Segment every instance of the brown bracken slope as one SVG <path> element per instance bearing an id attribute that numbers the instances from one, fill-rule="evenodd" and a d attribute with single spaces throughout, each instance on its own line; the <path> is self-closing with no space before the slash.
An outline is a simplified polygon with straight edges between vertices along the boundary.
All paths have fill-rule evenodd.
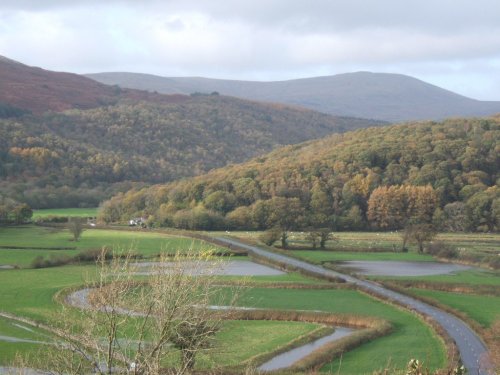
<path id="1" fill-rule="evenodd" d="M 94 108 L 102 105 L 114 103 L 120 99 L 144 100 L 157 103 L 175 103 L 182 102 L 190 97 L 183 95 L 165 95 L 131 89 L 124 89 L 102 84 L 80 75 L 68 73 L 48 71 L 37 67 L 31 67 L 0 56 L 0 102 L 38 114 L 48 111 L 62 111 L 73 108 L 85 109 Z"/>

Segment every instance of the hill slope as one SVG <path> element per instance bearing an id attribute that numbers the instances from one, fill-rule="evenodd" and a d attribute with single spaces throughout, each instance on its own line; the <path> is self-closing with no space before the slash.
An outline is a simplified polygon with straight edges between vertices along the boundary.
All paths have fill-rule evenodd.
<path id="1" fill-rule="evenodd" d="M 335 115 L 379 119 L 392 122 L 420 120 L 438 120 L 450 117 L 466 117 L 490 115 L 500 113 L 500 102 L 491 102 L 474 100 L 454 93 L 405 75 L 380 73 L 358 72 L 331 76 L 273 82 L 234 81 L 203 78 L 170 78 L 144 74 L 130 73 L 103 73 L 86 75 L 100 82 L 168 94 L 201 92 L 208 93 L 216 91 L 222 94 L 255 100 L 278 102 L 296 105 Z"/>
<path id="2" fill-rule="evenodd" d="M 308 110 L 251 102 L 239 99 L 213 95 L 209 96 L 187 97 L 180 103 L 163 104 L 125 100 L 115 105 L 86 110 L 72 110 L 64 112 L 0 120 L 0 189 L 10 197 L 29 204 L 34 207 L 58 207 L 82 205 L 96 205 L 114 191 L 130 188 L 130 181 L 145 183 L 159 183 L 206 172 L 210 169 L 246 160 L 281 145 L 296 143 L 355 128 L 379 124 L 366 120 L 334 117 Z"/>
<path id="3" fill-rule="evenodd" d="M 384 229 L 399 229 L 409 217 L 418 216 L 420 220 L 445 222 L 448 230 L 500 230 L 500 117 L 496 118 L 469 120 L 462 119 L 450 120 L 440 123 L 420 123 L 359 130 L 282 148 L 243 164 L 225 167 L 194 178 L 131 192 L 114 198 L 104 204 L 102 218 L 107 221 L 124 220 L 133 215 L 150 215 L 152 221 L 160 225 L 171 225 L 183 228 L 221 229 L 228 227 L 246 229 L 262 229 L 277 225 L 292 228 L 303 228 L 309 225 L 333 227 L 337 229 L 358 229 L 373 226 Z"/>
<path id="4" fill-rule="evenodd" d="M 146 100 L 161 103 L 180 102 L 187 99 L 187 96 L 176 95 L 172 96 L 162 95 L 136 90 L 123 90 L 117 87 L 101 84 L 93 80 L 77 74 L 48 71 L 40 68 L 28 66 L 1 56 L 0 57 L 0 109 L 5 105 L 38 114 L 48 111 L 61 111 L 73 108 L 87 109 L 109 104 L 115 103 L 120 99 Z"/>

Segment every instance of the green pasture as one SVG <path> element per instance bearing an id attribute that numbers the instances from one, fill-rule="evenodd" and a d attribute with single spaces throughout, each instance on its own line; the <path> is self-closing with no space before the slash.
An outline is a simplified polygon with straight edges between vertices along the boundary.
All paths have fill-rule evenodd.
<path id="1" fill-rule="evenodd" d="M 431 298 L 443 304 L 451 307 L 456 310 L 461 311 L 484 327 L 489 327 L 495 319 L 500 319 L 500 297 L 447 292 L 443 291 L 427 290 L 412 288 L 411 291 L 420 296 Z"/>
<path id="2" fill-rule="evenodd" d="M 206 354 L 199 355 L 197 359 L 197 368 L 203 369 L 212 368 L 212 369 L 229 366 L 233 366 L 238 367 L 256 357 L 265 353 L 275 352 L 297 338 L 309 335 L 320 328 L 320 325 L 312 323 L 296 322 L 274 321 L 235 320 L 237 321 L 228 321 L 224 323 L 220 332 L 216 334 L 216 346 Z"/>
<path id="3" fill-rule="evenodd" d="M 255 287 L 245 292 L 238 301 L 238 305 L 245 306 L 275 309 L 302 310 L 318 310 L 344 314 L 352 314 L 377 317 L 388 320 L 394 325 L 395 331 L 389 335 L 366 344 L 345 354 L 342 359 L 341 374 L 370 374 L 374 371 L 385 367 L 387 359 L 391 359 L 391 363 L 402 369 L 410 358 L 419 358 L 427 362 L 431 368 L 440 368 L 446 364 L 446 358 L 443 346 L 440 339 L 417 316 L 374 299 L 362 293 L 351 290 L 311 290 L 289 289 L 267 289 Z M 340 362 L 336 360 L 324 366 L 322 371 L 337 373 Z"/>
<path id="4" fill-rule="evenodd" d="M 406 362 L 408 353 L 421 358 L 427 358 L 427 351 L 431 351 L 432 365 L 438 367 L 444 363 L 444 354 L 438 339 L 432 334 L 431 330 L 412 314 L 404 312 L 352 290 L 316 290 L 252 288 L 244 292 L 240 304 L 245 306 L 290 309 L 322 310 L 343 313 L 349 313 L 376 316 L 388 319 L 395 325 L 396 331 L 388 337 L 381 338 L 354 351 L 355 355 L 366 353 L 378 358 L 394 358 L 395 362 L 402 365 Z M 0 272 L 0 293 L 2 297 L 1 310 L 49 323 L 52 315 L 57 309 L 57 304 L 53 298 L 54 294 L 66 287 L 80 285 L 94 274 L 96 268 L 92 265 L 84 266 L 68 266 L 51 269 L 30 269 L 8 270 Z M 343 371 L 369 371 L 383 366 L 373 362 L 367 362 L 362 366 L 354 360 L 348 361 L 350 354 L 345 354 L 343 361 Z M 249 330 L 247 334 L 257 340 L 264 332 L 274 332 L 269 325 L 267 331 L 263 328 L 246 328 L 242 325 L 234 330 Z M 238 339 L 230 338 L 230 331 L 223 331 L 220 335 L 226 335 L 228 342 L 224 344 L 226 339 L 222 340 L 222 344 L 232 348 L 241 343 L 240 336 L 242 332 L 237 333 Z M 230 354 L 221 352 L 228 364 L 236 362 Z M 279 337 L 277 346 L 287 342 L 289 336 Z M 272 334 L 281 335 L 290 328 L 283 328 Z M 269 343 L 263 343 L 263 353 L 268 347 Z M 250 357 L 254 352 L 240 353 Z M 255 349 L 247 348 L 247 351 Z"/>
<path id="5" fill-rule="evenodd" d="M 178 251 L 185 252 L 190 249 L 194 251 L 198 251 L 211 249 L 223 251 L 223 249 L 199 240 L 174 236 L 156 232 L 131 231 L 99 229 L 87 229 L 83 232 L 79 241 L 73 241 L 72 236 L 67 229 L 29 225 L 14 227 L 0 227 L 0 264 L 16 265 L 27 268 L 36 256 L 48 257 L 62 255 L 74 256 L 81 251 L 99 249 L 103 247 L 118 251 L 129 251 L 148 257 L 155 256 L 162 252 L 174 253 Z M 55 250 L 61 248 L 71 248 L 71 250 Z"/>
<path id="6" fill-rule="evenodd" d="M 401 232 L 394 231 L 392 232 L 333 232 L 338 241 L 327 241 L 327 249 L 341 252 L 360 251 L 370 252 L 376 250 L 384 250 L 388 252 L 396 252 L 400 250 L 402 245 L 402 239 Z M 439 233 L 433 241 L 441 241 L 446 244 L 456 247 L 460 250 L 492 254 L 498 254 L 500 247 L 500 234 L 496 233 Z M 292 247 L 301 247 L 305 249 L 310 249 L 311 245 L 306 239 L 307 232 L 290 232 L 289 237 L 289 242 Z M 231 232 L 231 236 L 257 241 L 262 232 L 241 231 Z M 407 244 L 410 252 L 417 252 L 417 248 L 415 244 Z M 223 235 L 226 233 L 218 233 L 218 235 Z"/>
<path id="7" fill-rule="evenodd" d="M 471 269 L 443 275 L 419 276 L 398 277 L 380 276 L 372 276 L 369 278 L 376 280 L 387 280 L 404 281 L 404 280 L 430 282 L 438 284 L 442 283 L 449 284 L 463 284 L 475 286 L 486 285 L 500 285 L 500 272 L 479 268 L 471 268 Z"/>
<path id="8" fill-rule="evenodd" d="M 50 216 L 71 217 L 96 217 L 98 212 L 98 208 L 60 208 L 56 209 L 41 209 L 33 211 L 33 219 L 42 218 Z"/>
<path id="9" fill-rule="evenodd" d="M 218 279 L 222 281 L 233 282 L 239 282 L 243 280 L 250 283 L 264 284 L 283 283 L 289 284 L 308 285 L 330 285 L 332 284 L 321 280 L 305 276 L 299 273 L 294 272 L 290 272 L 282 275 L 273 275 L 251 276 L 217 276 L 217 280 Z M 248 259 L 249 258 L 243 257 L 238 257 L 236 260 Z"/>
<path id="10" fill-rule="evenodd" d="M 370 261 L 436 261 L 433 257 L 427 254 L 409 253 L 379 252 L 357 252 L 335 251 L 305 250 L 290 250 L 289 254 L 312 263 L 318 264 L 326 262 L 333 262 L 357 260 Z"/>
<path id="11" fill-rule="evenodd" d="M 336 360 L 324 367 L 321 371 L 330 371 L 343 374 L 369 374 L 386 366 L 389 358 L 393 367 L 404 367 L 410 357 L 415 357 L 428 362 L 431 368 L 442 367 L 446 362 L 443 345 L 428 326 L 413 314 L 374 299 L 358 291 L 339 289 L 296 289 L 259 287 L 259 283 L 313 284 L 322 282 L 294 273 L 279 276 L 259 276 L 245 277 L 254 287 L 244 289 L 239 305 L 252 307 L 295 310 L 319 310 L 340 313 L 379 317 L 391 321 L 396 330 L 388 336 L 372 341 L 342 356 L 342 361 Z M 15 264 L 26 268 L 36 255 L 64 254 L 73 255 L 83 250 L 96 249 L 106 246 L 111 248 L 130 249 L 147 257 L 153 256 L 162 251 L 173 251 L 191 248 L 199 250 L 214 246 L 200 241 L 155 232 L 87 229 L 78 242 L 71 241 L 71 234 L 63 228 L 48 228 L 29 225 L 22 227 L 0 227 L 0 264 Z M 95 265 L 88 264 L 39 269 L 24 268 L 0 271 L 0 310 L 26 317 L 50 324 L 59 305 L 54 301 L 54 295 L 62 289 L 83 284 L 95 274 Z M 209 367 L 222 363 L 232 366 L 260 353 L 279 348 L 293 339 L 316 329 L 317 325 L 282 322 L 225 322 L 224 328 L 218 335 L 221 347 L 209 356 L 200 356 L 200 364 Z M 323 251 L 293 250 L 292 254 L 314 263 L 348 260 L 433 260 L 430 256 L 415 253 L 342 251 Z M 494 319 L 494 311 L 500 311 L 499 298 L 483 303 L 491 297 L 454 295 L 450 297 L 444 292 L 418 291 L 436 299 L 466 313 L 485 327 Z M 476 269 L 450 275 L 408 278 L 439 282 L 466 283 L 473 285 L 499 285 L 499 273 Z M 3 349 L 8 345 L 0 341 L 0 363 L 5 363 L 6 358 L 12 358 L 16 348 L 28 353 L 40 346 L 24 343 L 11 344 L 11 349 Z M 17 328 L 4 320 L 0 325 L 0 335 L 18 337 L 29 332 L 19 332 Z M 375 237 L 376 233 L 357 233 L 365 244 Z M 220 281 L 235 281 L 243 278 L 232 276 L 219 276 Z M 57 247 L 74 247 L 74 250 L 48 250 Z M 474 306 L 487 306 L 485 311 L 474 311 Z M 470 242 L 471 236 L 467 235 L 461 240 Z M 23 249 L 8 249 L 9 246 Z"/>
<path id="12" fill-rule="evenodd" d="M 40 348 L 42 344 L 26 342 L 12 342 L 11 339 L 14 338 L 48 343 L 53 341 L 50 335 L 39 329 L 7 318 L 0 317 L 0 363 L 5 364 L 14 359 L 17 352 L 30 353 L 36 353 Z"/>
<path id="13" fill-rule="evenodd" d="M 8 270 L 0 272 L 0 294 L 2 298 L 0 310 L 45 323 L 50 325 L 58 309 L 58 304 L 54 299 L 54 295 L 62 289 L 81 285 L 92 278 L 95 274 L 95 266 L 91 265 L 84 266 L 70 266 L 42 269 L 30 269 Z M 218 335 L 221 347 L 208 357 L 203 357 L 203 363 L 210 366 L 221 361 L 228 365 L 235 365 L 256 355 L 276 350 L 285 345 L 293 339 L 311 332 L 319 327 L 318 325 L 305 323 L 254 321 L 231 322 L 224 323 L 223 329 Z M 39 349 L 39 345 L 23 343 L 5 343 L 0 340 L 0 350 L 3 354 L 0 358 L 1 363 L 5 364 L 9 360 L 13 360 L 15 352 L 20 351 L 24 353 L 31 352 Z M 0 320 L 0 336 L 9 336 L 23 338 L 38 339 L 39 335 L 14 327 L 9 320 Z M 291 279 L 300 280 L 306 279 L 298 274 Z M 274 281 L 282 281 L 279 276 L 273 276 Z M 9 350 L 2 351 L 7 345 L 11 345 Z M 244 343 L 251 342 L 251 346 Z"/>
<path id="14" fill-rule="evenodd" d="M 0 310 L 14 314 L 22 317 L 26 317 L 44 322 L 47 322 L 52 314 L 57 310 L 57 305 L 53 298 L 56 293 L 60 290 L 68 287 L 81 285 L 92 278 L 95 274 L 96 269 L 95 265 L 87 265 L 85 266 L 67 266 L 54 268 L 34 269 L 4 270 L 0 272 L 0 294 L 2 297 L 0 304 Z"/>

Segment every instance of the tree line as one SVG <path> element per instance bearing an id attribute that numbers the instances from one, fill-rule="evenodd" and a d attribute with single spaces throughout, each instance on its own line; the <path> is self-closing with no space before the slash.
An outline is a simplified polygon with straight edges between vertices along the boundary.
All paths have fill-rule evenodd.
<path id="1" fill-rule="evenodd" d="M 437 229 L 452 231 L 498 231 L 500 227 L 500 152 L 500 117 L 484 119 L 458 119 L 366 129 L 331 136 L 324 139 L 282 148 L 245 163 L 215 170 L 205 175 L 168 184 L 133 190 L 115 196 L 103 204 L 100 217 L 105 222 L 121 221 L 137 215 L 148 217 L 150 224 L 191 229 L 268 229 L 276 226 L 287 230 L 326 227 L 336 230 L 363 230 L 367 229 L 390 230 L 404 228 L 407 224 L 430 223 Z"/>

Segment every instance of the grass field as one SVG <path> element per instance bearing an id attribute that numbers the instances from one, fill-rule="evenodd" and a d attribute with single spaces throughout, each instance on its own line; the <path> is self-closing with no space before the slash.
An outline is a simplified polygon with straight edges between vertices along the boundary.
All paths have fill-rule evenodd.
<path id="1" fill-rule="evenodd" d="M 455 293 L 439 291 L 418 289 L 412 288 L 411 291 L 417 295 L 434 299 L 440 302 L 466 314 L 468 316 L 484 327 L 489 327 L 495 319 L 500 319 L 500 297 Z"/>
<path id="2" fill-rule="evenodd" d="M 36 256 L 46 257 L 60 255 L 74 256 L 81 251 L 95 249 L 100 249 L 104 246 L 117 251 L 125 251 L 129 250 L 147 257 L 156 255 L 162 252 L 174 253 L 178 251 L 215 249 L 213 250 L 224 250 L 202 241 L 189 238 L 179 237 L 153 232 L 88 229 L 83 232 L 79 241 L 75 242 L 68 230 L 61 228 L 51 228 L 29 225 L 20 227 L 0 227 L 0 265 L 15 265 L 27 268 Z M 72 250 L 50 250 L 50 248 L 72 248 Z M 22 247 L 22 249 L 13 249 L 9 247 Z"/>
<path id="3" fill-rule="evenodd" d="M 379 252 L 350 252 L 342 251 L 294 250 L 289 252 L 290 254 L 312 263 L 333 262 L 355 260 L 378 261 L 436 261 L 433 257 L 427 254 L 409 253 Z"/>
<path id="4" fill-rule="evenodd" d="M 223 323 L 221 331 L 216 334 L 216 346 L 206 353 L 199 355 L 197 360 L 198 368 L 212 368 L 224 366 L 235 366 L 256 356 L 264 353 L 276 351 L 285 346 L 294 339 L 310 334 L 318 329 L 320 325 L 312 323 L 275 321 L 228 321 Z M 9 319 L 0 318 L 0 365 L 8 364 L 14 360 L 17 352 L 21 353 L 35 355 L 41 351 L 54 340 L 53 336 L 34 327 L 21 324 Z M 170 364 L 178 359 L 178 352 L 173 350 L 170 360 Z M 18 342 L 12 342 L 11 339 L 32 340 L 42 343 Z M 169 358 L 165 362 L 168 364 Z"/>
<path id="5" fill-rule="evenodd" d="M 319 279 L 308 277 L 298 273 L 291 272 L 281 275 L 277 275 L 273 276 L 269 275 L 261 276 L 248 276 L 243 279 L 249 283 L 267 283 L 271 284 L 275 283 L 298 284 L 314 285 L 321 284 L 332 285 L 328 283 Z M 217 278 L 223 281 L 231 282 L 232 281 L 241 281 L 243 277 L 239 276 L 218 276 Z M 238 257 L 237 260 L 244 258 L 245 257 Z"/>
<path id="6" fill-rule="evenodd" d="M 380 317 L 391 320 L 396 325 L 396 333 L 378 340 L 353 351 L 361 355 L 366 352 L 376 357 L 384 358 L 388 356 L 394 358 L 396 363 L 403 365 L 407 359 L 407 353 L 427 358 L 427 348 L 432 348 L 432 365 L 439 366 L 443 361 L 443 352 L 438 340 L 434 337 L 429 328 L 412 315 L 394 308 L 354 291 L 338 290 L 299 290 L 254 288 L 243 294 L 241 305 L 256 307 L 316 310 L 361 314 Z M 0 272 L 0 293 L 2 297 L 1 310 L 42 321 L 50 322 L 50 317 L 57 307 L 53 299 L 54 294 L 65 287 L 83 284 L 86 275 L 92 275 L 95 269 L 92 265 L 86 266 L 67 266 L 54 269 L 32 269 L 8 270 Z M 346 357 L 343 358 L 343 371 L 369 371 L 382 366 L 373 367 L 373 361 L 362 366 L 354 361 L 346 364 Z M 254 331 L 254 339 L 258 340 L 266 330 L 259 325 L 252 328 L 244 325 L 237 329 L 248 330 L 250 337 Z M 234 339 L 228 330 L 225 334 L 229 343 L 223 344 L 232 348 Z M 287 341 L 289 336 L 276 338 L 278 346 Z M 226 356 L 227 363 L 233 363 L 232 356 L 225 352 L 220 356 Z M 34 346 L 30 344 L 17 344 L 32 350 Z M 236 346 L 242 343 L 239 332 Z M 401 348 L 394 352 L 390 347 Z M 289 329 L 284 327 L 278 334 Z M 263 348 L 268 348 L 267 343 L 263 343 Z M 271 332 L 271 324 L 267 329 Z M 279 277 L 271 277 L 275 280 Z"/>
<path id="7" fill-rule="evenodd" d="M 0 364 L 5 364 L 12 360 L 15 356 L 16 352 L 30 353 L 35 354 L 40 348 L 42 344 L 38 344 L 27 342 L 15 342 L 11 341 L 12 338 L 16 339 L 37 341 L 40 342 L 51 342 L 52 340 L 51 336 L 42 330 L 15 321 L 10 319 L 0 317 Z"/>
<path id="8" fill-rule="evenodd" d="M 238 366 L 256 356 L 268 352 L 272 352 L 287 345 L 291 341 L 297 338 L 311 333 L 320 327 L 318 324 L 298 322 L 270 321 L 256 321 L 249 320 L 245 321 L 229 321 L 225 323 L 221 332 L 216 335 L 221 345 L 208 355 L 202 355 L 199 359 L 199 368 L 212 368 L 224 366 Z"/>
<path id="9" fill-rule="evenodd" d="M 54 296 L 59 290 L 69 287 L 81 285 L 95 274 L 95 268 L 92 264 L 85 266 L 66 266 L 53 269 L 32 269 L 8 270 L 0 272 L 0 294 L 2 298 L 0 310 L 49 324 L 54 314 L 58 309 L 58 305 L 54 300 Z M 282 322 L 265 322 L 243 321 L 241 322 L 228 322 L 224 324 L 224 329 L 219 333 L 221 346 L 214 354 L 204 358 L 202 363 L 212 366 L 222 360 L 224 364 L 235 365 L 240 361 L 271 350 L 275 350 L 286 344 L 291 340 L 317 329 L 318 325 L 306 323 Z M 39 349 L 39 345 L 24 343 L 7 343 L 2 341 L 0 337 L 0 364 L 13 359 L 15 352 L 19 350 L 23 352 L 33 352 Z M 11 336 L 39 340 L 40 336 L 21 329 L 15 326 L 7 319 L 0 320 L 0 336 Z M 288 275 L 271 277 L 275 280 L 282 281 L 287 279 Z M 291 280 L 303 280 L 304 276 L 292 275 Z M 246 345 L 244 340 L 253 344 L 251 346 Z"/>
<path id="10" fill-rule="evenodd" d="M 299 310 L 318 310 L 339 313 L 354 314 L 366 316 L 373 316 L 389 320 L 395 325 L 395 332 L 387 336 L 364 345 L 344 355 L 342 359 L 341 374 L 371 374 L 376 370 L 383 368 L 387 359 L 391 358 L 394 365 L 401 368 L 405 366 L 410 357 L 429 361 L 429 365 L 434 368 L 442 367 L 445 363 L 445 354 L 440 339 L 434 335 L 430 328 L 412 314 L 398 309 L 373 299 L 359 292 L 350 290 L 298 290 L 276 289 L 253 288 L 244 293 L 238 303 L 238 305 L 265 308 Z M 337 373 L 340 361 L 335 361 L 323 367 L 322 371 L 331 371 Z"/>
<path id="11" fill-rule="evenodd" d="M 258 283 L 318 284 L 322 282 L 294 273 L 280 276 L 260 276 L 245 278 L 257 286 L 245 290 L 239 304 L 245 306 L 278 309 L 320 310 L 330 312 L 379 317 L 390 321 L 396 330 L 389 335 L 371 342 L 343 355 L 340 374 L 370 374 L 375 370 L 385 367 L 389 358 L 393 366 L 404 367 L 410 357 L 416 357 L 429 362 L 431 367 L 438 368 L 445 364 L 444 348 L 440 340 L 429 327 L 413 314 L 378 301 L 354 290 L 334 289 L 296 289 L 259 287 Z M 203 242 L 154 232 L 89 229 L 84 232 L 79 242 L 70 241 L 71 236 L 67 230 L 30 226 L 0 228 L 0 264 L 16 264 L 26 268 L 36 255 L 65 254 L 73 255 L 82 250 L 110 247 L 133 248 L 138 253 L 148 256 L 156 255 L 160 250 L 171 251 L 192 247 L 196 249 L 207 248 Z M 58 306 L 53 297 L 57 292 L 66 287 L 82 285 L 95 271 L 95 266 L 90 265 L 70 265 L 56 268 L 0 270 L 0 310 L 48 323 Z M 210 356 L 200 358 L 200 364 L 209 367 L 219 363 L 235 365 L 257 354 L 282 346 L 292 339 L 315 329 L 316 325 L 261 321 L 234 321 L 225 323 L 225 328 L 219 335 L 221 342 L 220 350 Z M 296 255 L 313 262 L 345 260 L 433 260 L 429 257 L 414 253 L 374 252 L 360 252 L 357 246 L 373 244 L 376 238 L 391 249 L 388 238 L 398 235 L 390 234 L 386 237 L 372 233 L 361 233 L 357 240 L 352 233 L 340 233 L 346 244 L 350 243 L 355 251 L 293 251 Z M 441 282 L 451 277 L 456 283 L 460 278 L 463 282 L 482 284 L 498 282 L 496 274 L 477 271 L 466 271 L 452 276 L 432 276 Z M 8 336 L 31 335 L 28 331 L 20 333 L 21 329 L 4 320 L 0 322 L 0 335 Z M 13 349 L 3 350 L 7 343 L 0 342 L 0 362 L 13 355 Z M 336 360 L 321 369 L 338 373 L 340 362 Z M 38 346 L 33 344 L 17 343 L 11 346 L 29 351 Z M 473 318 L 488 324 L 492 316 L 485 314 Z M 481 301 L 470 300 L 464 306 L 456 305 L 464 310 Z M 219 278 L 225 282 L 242 279 L 233 275 Z M 42 248 L 73 247 L 76 250 L 51 250 Z M 491 302 L 490 315 L 497 307 L 496 303 Z M 8 246 L 25 247 L 21 249 L 9 249 Z"/>
<path id="12" fill-rule="evenodd" d="M 41 209 L 33 211 L 33 219 L 41 218 L 50 216 L 73 217 L 96 217 L 98 212 L 98 208 L 61 208 L 57 209 Z"/>
<path id="13" fill-rule="evenodd" d="M 478 286 L 481 285 L 498 285 L 500 288 L 500 272 L 479 268 L 472 268 L 472 269 L 445 275 L 420 276 L 404 277 L 370 277 L 371 279 L 378 280 L 403 280 L 422 281 L 436 283 L 446 283 L 474 285 Z"/>
<path id="14" fill-rule="evenodd" d="M 327 248 L 336 251 L 356 251 L 365 250 L 368 252 L 375 250 L 385 250 L 388 252 L 398 251 L 401 247 L 402 241 L 401 234 L 397 232 L 335 232 L 334 234 L 338 241 L 327 241 Z M 434 240 L 457 247 L 466 251 L 477 252 L 488 254 L 497 254 L 500 250 L 500 234 L 488 233 L 440 233 Z M 310 243 L 305 240 L 306 233 L 302 232 L 291 232 L 289 236 L 290 245 L 299 247 L 310 248 Z M 239 231 L 237 232 L 231 232 L 231 235 L 242 238 L 257 240 L 263 232 L 249 232 Z M 415 244 L 410 244 L 409 247 L 410 252 L 417 252 L 417 248 Z"/>

